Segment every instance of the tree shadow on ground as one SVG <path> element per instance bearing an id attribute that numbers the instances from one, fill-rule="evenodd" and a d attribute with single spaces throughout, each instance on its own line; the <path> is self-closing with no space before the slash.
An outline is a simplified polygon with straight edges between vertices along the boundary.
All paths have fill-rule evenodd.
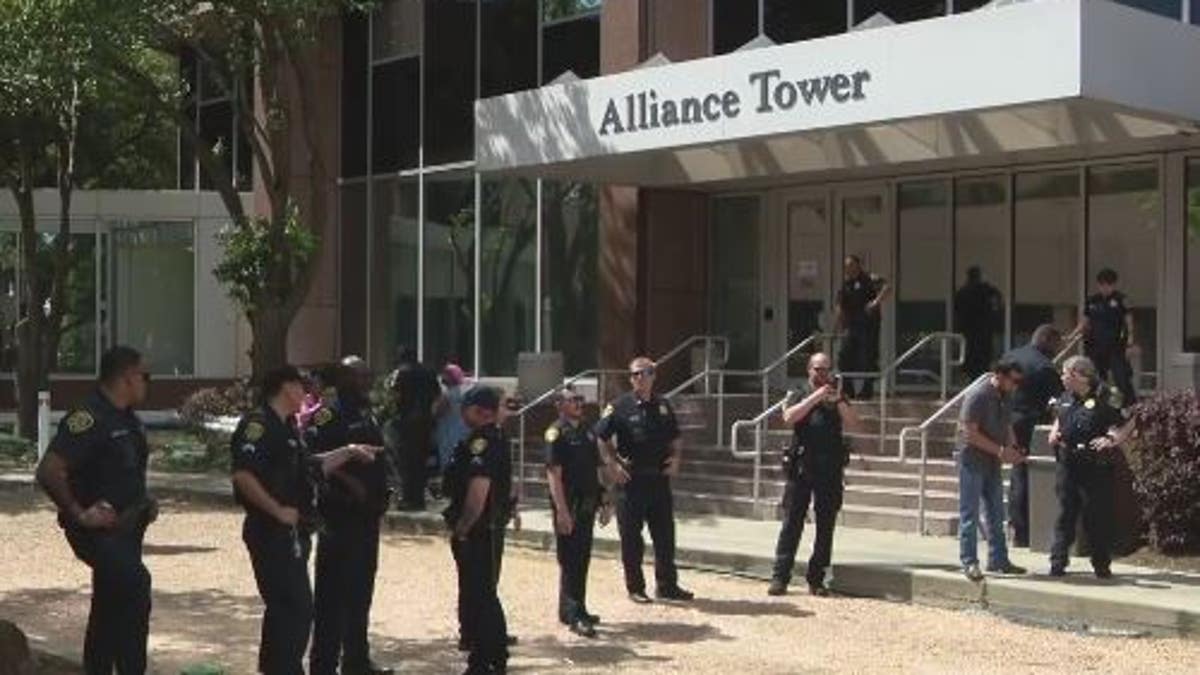
<path id="1" fill-rule="evenodd" d="M 814 616 L 812 612 L 804 610 L 789 603 L 745 600 L 721 600 L 698 598 L 688 605 L 702 613 L 723 616 L 775 616 L 803 618 Z"/>
<path id="2" fill-rule="evenodd" d="M 0 483 L 0 515 L 14 516 L 27 514 L 42 511 L 53 513 L 52 502 L 38 488 L 31 484 Z"/>
<path id="3" fill-rule="evenodd" d="M 220 550 L 216 547 L 206 546 L 198 546 L 179 544 L 146 544 L 142 547 L 144 556 L 169 556 L 210 553 Z"/>

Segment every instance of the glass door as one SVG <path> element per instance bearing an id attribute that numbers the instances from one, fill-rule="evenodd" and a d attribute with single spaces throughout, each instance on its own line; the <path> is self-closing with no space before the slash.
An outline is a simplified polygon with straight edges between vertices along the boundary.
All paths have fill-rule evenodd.
<path id="1" fill-rule="evenodd" d="M 729 338 L 730 353 L 727 367 L 734 369 L 754 369 L 759 367 L 758 359 L 760 346 L 759 315 L 759 263 L 761 201 L 758 195 L 724 197 L 714 200 L 710 227 L 711 277 L 714 281 L 710 295 L 710 325 L 713 333 Z"/>
<path id="2" fill-rule="evenodd" d="M 785 351 L 816 332 L 833 330 L 832 300 L 836 266 L 833 257 L 833 234 L 829 194 L 825 191 L 787 196 L 784 201 L 784 215 L 786 226 L 787 283 L 786 322 L 779 322 L 786 327 Z M 806 356 L 799 355 L 789 361 L 786 371 L 789 382 L 805 379 L 806 375 Z"/>
<path id="3" fill-rule="evenodd" d="M 892 237 L 892 219 L 887 187 L 883 186 L 865 186 L 856 188 L 841 188 L 834 191 L 836 258 L 831 262 L 837 270 L 833 287 L 833 301 L 844 284 L 848 261 L 854 258 L 866 273 L 879 277 L 891 287 L 895 282 Z M 876 371 L 884 367 L 893 353 L 892 339 L 894 322 L 894 305 L 890 294 L 881 307 L 881 321 L 868 337 L 867 363 L 851 368 L 849 364 L 837 364 L 840 370 Z"/>

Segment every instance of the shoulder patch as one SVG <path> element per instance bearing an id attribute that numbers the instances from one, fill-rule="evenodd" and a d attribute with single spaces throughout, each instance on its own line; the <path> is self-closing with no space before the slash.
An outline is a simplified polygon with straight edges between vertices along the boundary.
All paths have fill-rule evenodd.
<path id="1" fill-rule="evenodd" d="M 553 443 L 559 438 L 560 434 L 557 426 L 552 424 L 545 432 L 544 438 L 547 443 Z"/>
<path id="2" fill-rule="evenodd" d="M 660 404 L 659 411 L 660 415 L 664 416 L 668 416 L 670 414 L 670 410 L 665 402 Z"/>
<path id="3" fill-rule="evenodd" d="M 250 421 L 247 425 L 243 433 L 245 440 L 249 442 L 255 442 L 261 439 L 265 432 L 265 427 L 260 423 L 256 421 Z"/>
<path id="4" fill-rule="evenodd" d="M 87 410 L 77 410 L 69 415 L 66 420 L 67 429 L 73 434 L 81 434 L 92 428 L 95 422 L 94 418 Z"/>
<path id="5" fill-rule="evenodd" d="M 602 413 L 602 417 L 608 417 L 612 415 L 614 411 L 614 406 L 610 403 L 605 406 Z"/>
<path id="6" fill-rule="evenodd" d="M 1084 407 L 1089 410 L 1094 408 L 1096 404 L 1095 399 L 1088 398 L 1084 403 Z"/>
<path id="7" fill-rule="evenodd" d="M 318 426 L 322 426 L 329 423 L 334 417 L 333 412 L 328 407 L 323 406 L 313 414 L 313 423 Z"/>
<path id="8" fill-rule="evenodd" d="M 470 445 L 470 450 L 473 455 L 480 455 L 488 448 L 488 439 L 480 437 L 472 441 Z"/>

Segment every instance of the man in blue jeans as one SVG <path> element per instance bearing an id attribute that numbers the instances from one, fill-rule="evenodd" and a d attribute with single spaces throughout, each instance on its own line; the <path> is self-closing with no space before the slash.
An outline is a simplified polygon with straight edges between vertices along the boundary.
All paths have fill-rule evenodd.
<path id="1" fill-rule="evenodd" d="M 959 527 L 960 557 L 964 575 L 972 582 L 983 579 L 977 556 L 977 537 L 981 499 L 986 509 L 986 522 L 989 553 L 987 571 L 1004 574 L 1023 574 L 1027 571 L 1009 561 L 1005 538 L 1003 490 L 1001 463 L 1021 463 L 1027 453 L 1017 447 L 1011 421 L 1012 394 L 1019 388 L 1023 379 L 1021 368 L 1016 362 L 1005 359 L 994 366 L 990 377 L 972 386 L 964 398 L 960 412 L 958 449 L 960 517 Z"/>

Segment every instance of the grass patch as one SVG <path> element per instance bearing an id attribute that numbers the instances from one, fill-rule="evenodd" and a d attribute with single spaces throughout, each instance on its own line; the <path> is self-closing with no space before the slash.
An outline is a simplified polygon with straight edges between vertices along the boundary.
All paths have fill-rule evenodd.
<path id="1" fill-rule="evenodd" d="M 147 435 L 150 452 L 149 464 L 152 470 L 174 473 L 222 473 L 229 471 L 228 438 L 223 435 L 205 432 L 201 435 L 189 430 L 181 429 L 150 430 Z"/>

